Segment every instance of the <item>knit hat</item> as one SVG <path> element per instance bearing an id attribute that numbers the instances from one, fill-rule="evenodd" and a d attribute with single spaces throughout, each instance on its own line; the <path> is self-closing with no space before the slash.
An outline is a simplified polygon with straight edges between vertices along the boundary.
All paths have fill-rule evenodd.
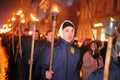
<path id="1" fill-rule="evenodd" d="M 73 24 L 70 22 L 65 22 L 63 25 L 62 29 L 63 29 L 69 26 L 69 27 L 73 27 L 74 28 Z"/>

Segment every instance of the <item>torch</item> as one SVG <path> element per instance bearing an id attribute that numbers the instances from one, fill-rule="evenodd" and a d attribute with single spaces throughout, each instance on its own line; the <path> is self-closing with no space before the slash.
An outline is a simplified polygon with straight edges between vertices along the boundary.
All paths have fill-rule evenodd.
<path id="1" fill-rule="evenodd" d="M 53 52 L 54 48 L 53 50 L 54 44 L 54 37 L 56 24 L 57 18 L 57 14 L 59 13 L 57 5 L 54 5 L 52 8 L 52 18 L 53 22 L 52 27 L 53 25 L 52 30 L 52 39 L 51 43 L 50 56 L 50 62 L 49 71 L 52 71 L 52 64 Z"/>
<path id="2" fill-rule="evenodd" d="M 36 23 L 40 20 L 36 18 L 31 14 L 30 15 L 33 21 L 33 30 L 32 41 L 31 52 L 31 56 L 30 60 L 33 60 L 34 47 L 34 40 L 35 36 L 34 33 L 35 35 Z M 29 80 L 31 80 L 32 76 L 31 78 L 32 74 L 32 64 L 30 64 L 29 76 Z"/>
<path id="3" fill-rule="evenodd" d="M 13 26 L 15 19 L 15 17 L 13 17 L 11 18 L 12 22 L 12 50 L 14 56 L 14 24 Z"/>
<path id="4" fill-rule="evenodd" d="M 102 80 L 108 80 L 109 72 L 110 63 L 111 59 L 112 52 L 111 48 L 112 50 L 112 37 L 115 33 L 115 27 L 117 24 L 117 22 L 111 19 L 112 20 L 107 20 L 106 29 L 106 34 L 108 37 L 108 44 L 107 49 L 105 62 L 104 75 L 104 79 Z"/>
<path id="5" fill-rule="evenodd" d="M 19 21 L 18 25 L 19 31 L 19 40 L 16 52 L 15 58 L 15 62 L 16 62 L 18 54 L 19 52 L 21 59 L 22 57 L 22 52 L 21 39 L 21 29 L 22 31 L 21 23 L 25 23 L 23 21 L 23 19 L 21 21 L 21 17 L 22 18 L 24 17 L 23 12 L 22 10 L 17 10 L 19 11 L 15 14 L 18 16 Z"/>

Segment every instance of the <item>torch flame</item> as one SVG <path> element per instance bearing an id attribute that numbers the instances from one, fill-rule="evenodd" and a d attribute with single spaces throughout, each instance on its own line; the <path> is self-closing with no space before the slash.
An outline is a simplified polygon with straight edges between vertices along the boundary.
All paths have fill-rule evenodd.
<path id="1" fill-rule="evenodd" d="M 38 19 L 37 18 L 32 15 L 34 14 L 30 14 L 31 17 L 33 21 L 39 22 L 38 21 L 40 20 Z"/>
<path id="2" fill-rule="evenodd" d="M 13 21 L 15 21 L 15 17 L 14 16 L 10 19 Z"/>
<path id="3" fill-rule="evenodd" d="M 115 20 L 111 17 L 110 20 L 113 21 Z"/>
<path id="4" fill-rule="evenodd" d="M 25 23 L 25 20 L 23 19 L 22 18 L 21 23 Z"/>
<path id="5" fill-rule="evenodd" d="M 17 15 L 21 15 L 23 11 L 22 10 L 18 10 Z"/>
<path id="6" fill-rule="evenodd" d="M 59 12 L 57 4 L 54 4 L 52 8 L 52 12 L 55 13 L 59 13 Z"/>

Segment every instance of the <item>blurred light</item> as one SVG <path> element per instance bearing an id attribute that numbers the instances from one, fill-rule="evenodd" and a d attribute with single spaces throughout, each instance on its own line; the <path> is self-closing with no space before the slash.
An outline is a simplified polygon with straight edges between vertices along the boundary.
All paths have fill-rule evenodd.
<path id="1" fill-rule="evenodd" d="M 14 16 L 10 19 L 13 21 L 15 21 L 15 17 Z"/>
<path id="2" fill-rule="evenodd" d="M 101 34 L 101 41 L 105 41 L 105 34 Z"/>
<path id="3" fill-rule="evenodd" d="M 58 5 L 57 4 L 53 4 L 52 11 L 54 13 L 59 13 Z"/>
<path id="4" fill-rule="evenodd" d="M 24 16 L 24 14 L 21 14 L 20 17 L 23 18 Z"/>
<path id="5" fill-rule="evenodd" d="M 0 33 L 5 33 L 11 31 L 11 28 L 8 28 L 4 29 L 0 29 Z"/>
<path id="6" fill-rule="evenodd" d="M 23 11 L 22 10 L 18 10 L 17 15 L 21 15 Z"/>
<path id="7" fill-rule="evenodd" d="M 7 26 L 11 27 L 13 25 L 10 24 Z"/>
<path id="8" fill-rule="evenodd" d="M 94 25 L 95 29 L 96 27 L 100 27 L 104 25 L 101 23 L 97 23 L 95 24 Z"/>
<path id="9" fill-rule="evenodd" d="M 92 40 L 96 39 L 97 37 L 97 29 L 92 29 L 93 33 Z"/>
<path id="10" fill-rule="evenodd" d="M 32 31 L 29 31 L 29 35 L 32 35 Z"/>
<path id="11" fill-rule="evenodd" d="M 40 34 L 40 37 L 43 37 L 43 34 Z"/>
<path id="12" fill-rule="evenodd" d="M 8 22 L 10 22 L 10 19 L 8 19 Z"/>
<path id="13" fill-rule="evenodd" d="M 9 26 L 6 24 L 5 24 L 3 25 L 3 29 L 5 29 Z"/>
<path id="14" fill-rule="evenodd" d="M 113 21 L 115 20 L 111 17 L 110 20 Z"/>
<path id="15" fill-rule="evenodd" d="M 25 23 L 25 22 L 24 18 L 22 21 L 21 19 L 21 23 Z"/>
<path id="16" fill-rule="evenodd" d="M 31 17 L 33 21 L 39 22 L 38 21 L 40 20 L 38 19 L 37 18 L 32 15 L 34 14 L 30 14 Z"/>

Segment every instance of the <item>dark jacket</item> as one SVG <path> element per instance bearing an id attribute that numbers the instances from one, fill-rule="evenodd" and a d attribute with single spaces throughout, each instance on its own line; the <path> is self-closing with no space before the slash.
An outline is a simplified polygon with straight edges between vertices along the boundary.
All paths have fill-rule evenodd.
<path id="1" fill-rule="evenodd" d="M 45 39 L 44 40 L 40 42 L 40 44 L 39 55 L 37 56 L 35 68 L 34 71 L 35 69 L 34 73 L 35 77 L 35 80 L 43 80 L 43 78 L 41 76 L 41 68 L 40 64 L 41 66 L 41 62 L 44 56 L 44 52 L 48 49 L 46 48 L 50 48 L 51 43 Z"/>
<path id="2" fill-rule="evenodd" d="M 30 67 L 28 63 L 28 59 L 29 60 L 31 56 L 31 52 L 32 40 L 29 40 L 25 45 L 24 49 L 23 60 L 22 59 L 24 66 L 24 79 L 22 80 L 28 80 L 29 76 L 29 69 L 30 71 L 29 67 Z M 35 72 L 36 61 L 38 56 L 40 52 L 39 53 L 40 45 L 40 41 L 39 40 L 35 40 L 34 45 L 33 59 L 33 63 L 32 72 L 32 80 L 35 80 L 35 75 L 34 70 Z"/>
<path id="3" fill-rule="evenodd" d="M 108 80 L 120 80 L 120 68 L 116 63 L 112 61 L 110 65 L 110 69 L 109 76 Z M 104 67 L 101 68 L 96 70 L 89 76 L 88 80 L 103 80 Z"/>
<path id="4" fill-rule="evenodd" d="M 24 50 L 23 59 L 24 64 L 28 63 L 29 58 L 30 60 L 31 52 L 32 40 L 30 40 L 26 42 L 25 45 L 24 49 L 22 50 Z M 39 40 L 35 40 L 34 43 L 34 52 L 33 54 L 34 64 L 39 54 L 40 45 L 40 41 Z"/>
<path id="5" fill-rule="evenodd" d="M 52 69 L 54 73 L 53 78 L 52 76 L 52 80 L 80 80 L 80 73 L 79 75 L 80 71 L 80 53 L 78 48 L 71 44 L 66 42 L 66 41 L 61 38 L 60 39 L 57 43 L 54 48 L 53 58 L 53 62 Z M 45 79 L 45 72 L 48 70 L 49 66 L 50 53 L 50 49 L 48 48 L 47 48 L 43 56 L 42 57 L 41 64 L 42 72 L 41 70 L 43 78 Z"/>

